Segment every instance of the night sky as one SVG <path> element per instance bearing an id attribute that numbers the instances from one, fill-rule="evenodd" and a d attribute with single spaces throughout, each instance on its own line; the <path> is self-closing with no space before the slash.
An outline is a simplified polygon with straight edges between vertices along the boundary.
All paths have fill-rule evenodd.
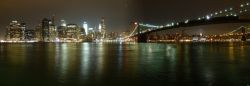
<path id="1" fill-rule="evenodd" d="M 218 9 L 222 9 L 237 6 L 241 3 L 244 3 L 250 0 L 0 0 L 0 28 L 1 32 L 0 39 L 4 35 L 6 27 L 11 20 L 21 20 L 25 21 L 28 25 L 28 29 L 32 29 L 39 24 L 41 20 L 45 17 L 49 17 L 55 14 L 57 21 L 64 19 L 69 23 L 81 24 L 85 21 L 89 22 L 90 27 L 94 27 L 98 25 L 101 17 L 105 17 L 108 31 L 122 31 L 126 30 L 130 22 L 131 21 L 138 20 L 141 22 L 153 24 L 165 24 L 174 20 L 178 21 L 183 20 L 188 18 L 192 18 L 204 15 L 208 13 L 217 11 Z"/>

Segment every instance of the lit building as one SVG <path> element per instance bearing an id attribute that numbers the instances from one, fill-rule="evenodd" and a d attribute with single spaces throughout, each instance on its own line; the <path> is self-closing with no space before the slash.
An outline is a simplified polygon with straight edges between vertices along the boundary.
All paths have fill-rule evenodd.
<path id="1" fill-rule="evenodd" d="M 104 17 L 102 17 L 101 24 L 101 30 L 102 38 L 105 38 L 106 34 L 106 28 L 105 21 Z"/>
<path id="2" fill-rule="evenodd" d="M 36 35 L 35 30 L 31 29 L 26 29 L 25 32 L 25 41 L 32 41 L 36 40 L 35 37 L 35 33 Z"/>
<path id="3" fill-rule="evenodd" d="M 65 20 L 61 20 L 61 26 L 67 27 L 65 26 L 67 25 Z"/>
<path id="4" fill-rule="evenodd" d="M 94 28 L 89 28 L 89 33 L 94 33 Z"/>
<path id="5" fill-rule="evenodd" d="M 89 33 L 89 30 L 87 22 L 84 22 L 83 25 L 84 30 L 85 28 L 86 35 L 90 34 Z"/>
<path id="6" fill-rule="evenodd" d="M 67 36 L 65 36 L 67 28 L 66 26 L 68 26 L 66 25 L 64 26 L 59 26 L 57 32 L 58 30 L 58 38 L 61 40 L 65 40 L 63 39 Z"/>
<path id="7" fill-rule="evenodd" d="M 105 39 L 107 35 L 106 33 L 106 29 L 105 20 L 103 16 L 100 23 L 99 23 L 97 31 L 95 33 L 95 39 Z"/>
<path id="8" fill-rule="evenodd" d="M 119 38 L 119 34 L 116 32 L 112 32 L 108 34 L 107 37 L 109 39 L 113 40 Z"/>
<path id="9" fill-rule="evenodd" d="M 102 27 L 101 24 L 99 24 L 98 30 L 101 34 L 102 31 Z"/>
<path id="10" fill-rule="evenodd" d="M 43 38 L 42 35 L 42 26 L 40 25 L 38 26 L 36 26 L 35 29 L 35 40 L 39 42 L 41 42 Z"/>
<path id="11" fill-rule="evenodd" d="M 61 20 L 61 26 L 58 27 L 57 32 L 58 33 L 57 36 L 57 41 L 62 42 L 78 42 L 82 41 L 83 38 L 84 40 L 85 31 L 84 29 L 75 24 L 66 24 L 66 21 L 65 20 Z"/>
<path id="12" fill-rule="evenodd" d="M 50 20 L 46 18 L 45 17 L 42 21 L 42 41 L 45 42 L 54 42 L 56 39 L 57 35 L 57 31 L 56 27 L 51 20 Z"/>
<path id="13" fill-rule="evenodd" d="M 17 21 L 12 21 L 7 28 L 6 40 L 9 41 L 24 41 L 25 39 L 25 34 L 26 24 L 24 23 L 20 23 Z"/>
<path id="14" fill-rule="evenodd" d="M 64 35 L 63 41 L 68 42 L 76 42 L 80 40 L 81 34 L 81 29 L 78 25 L 74 24 L 68 24 L 66 27 L 65 31 L 63 35 Z"/>
<path id="15" fill-rule="evenodd" d="M 60 25 L 57 29 L 57 34 L 58 32 L 57 37 L 58 38 L 61 40 L 63 40 L 65 38 L 66 28 L 67 30 L 67 25 L 65 20 L 61 20 L 61 24 Z"/>

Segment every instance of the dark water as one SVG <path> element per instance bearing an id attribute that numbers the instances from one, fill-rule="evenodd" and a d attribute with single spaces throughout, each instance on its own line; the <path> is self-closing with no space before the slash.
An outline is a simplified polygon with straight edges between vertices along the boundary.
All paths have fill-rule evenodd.
<path id="1" fill-rule="evenodd" d="M 56 44 L 52 43 L 46 44 L 0 44 L 0 86 L 246 86 L 250 85 L 250 43 L 218 43 L 174 44 L 159 44 L 155 43 L 139 44 L 121 44 L 117 43 L 109 44 L 83 43 L 60 43 Z"/>

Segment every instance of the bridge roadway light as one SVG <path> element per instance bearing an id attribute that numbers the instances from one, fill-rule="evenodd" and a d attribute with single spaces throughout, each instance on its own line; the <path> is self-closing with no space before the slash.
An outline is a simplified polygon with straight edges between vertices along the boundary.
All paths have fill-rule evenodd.
<path id="1" fill-rule="evenodd" d="M 218 15 L 217 11 L 216 13 L 215 11 L 215 15 Z"/>
<path id="2" fill-rule="evenodd" d="M 201 18 L 198 18 L 198 20 L 201 20 Z"/>
<path id="3" fill-rule="evenodd" d="M 223 13 L 221 10 L 220 13 Z"/>
<path id="4" fill-rule="evenodd" d="M 139 23 L 136 22 L 133 24 L 137 25 Z"/>
<path id="5" fill-rule="evenodd" d="M 233 10 L 233 8 L 230 8 L 230 10 Z"/>
<path id="6" fill-rule="evenodd" d="M 168 24 L 167 23 L 167 27 L 170 27 L 172 25 Z"/>
<path id="7" fill-rule="evenodd" d="M 249 3 L 245 4 L 248 6 L 249 6 Z"/>
<path id="8" fill-rule="evenodd" d="M 240 7 L 244 7 L 244 5 L 242 3 Z"/>
<path id="9" fill-rule="evenodd" d="M 206 19 L 209 20 L 210 20 L 210 16 L 206 16 Z"/>
<path id="10" fill-rule="evenodd" d="M 186 20 L 185 23 L 187 24 L 189 21 L 190 20 Z"/>
<path id="11" fill-rule="evenodd" d="M 174 26 L 174 23 L 170 24 L 173 26 Z"/>
<path id="12" fill-rule="evenodd" d="M 176 25 L 178 26 L 179 24 L 177 21 Z"/>

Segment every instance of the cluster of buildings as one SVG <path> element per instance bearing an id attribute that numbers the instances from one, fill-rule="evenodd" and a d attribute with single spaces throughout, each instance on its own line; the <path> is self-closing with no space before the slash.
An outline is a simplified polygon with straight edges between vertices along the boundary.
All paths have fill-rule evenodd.
<path id="1" fill-rule="evenodd" d="M 26 23 L 21 22 L 17 21 L 12 21 L 7 27 L 6 37 L 4 41 L 7 42 L 74 42 L 91 41 L 107 39 L 110 39 L 110 34 L 114 37 L 114 33 L 113 33 L 107 34 L 105 22 L 104 18 L 102 18 L 98 28 L 89 28 L 87 22 L 84 22 L 82 26 L 78 26 L 77 24 L 67 24 L 65 20 L 61 20 L 61 23 L 58 27 L 55 23 L 55 19 L 53 16 L 51 19 L 45 18 L 42 20 L 40 24 L 33 29 L 27 29 L 27 27 Z M 118 37 L 118 33 L 115 37 L 115 38 Z"/>
<path id="2" fill-rule="evenodd" d="M 147 40 L 150 42 L 235 42 L 246 41 L 250 41 L 248 38 L 250 38 L 250 34 L 248 33 L 234 33 L 230 34 L 214 35 L 203 35 L 202 33 L 199 35 L 191 35 L 175 33 L 176 34 L 170 34 L 156 35 L 152 35 L 148 36 Z"/>

